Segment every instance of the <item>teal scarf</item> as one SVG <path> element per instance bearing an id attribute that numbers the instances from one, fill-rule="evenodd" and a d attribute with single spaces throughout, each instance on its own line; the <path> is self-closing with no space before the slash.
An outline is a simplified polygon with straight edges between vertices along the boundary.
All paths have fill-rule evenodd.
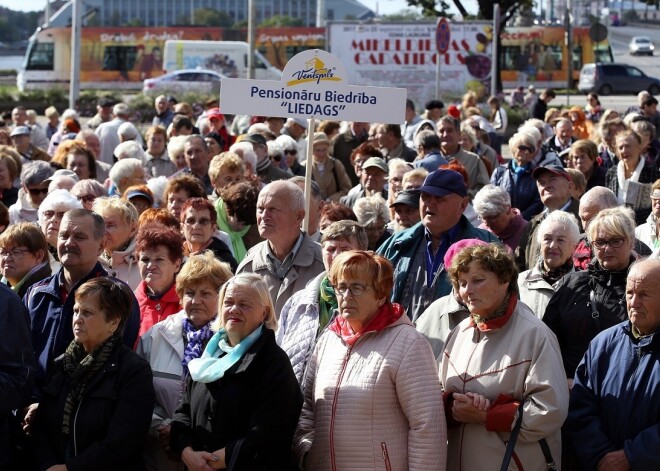
<path id="1" fill-rule="evenodd" d="M 217 213 L 217 224 L 220 230 L 225 232 L 229 235 L 232 245 L 235 258 L 239 264 L 246 256 L 247 250 L 243 241 L 243 237 L 249 230 L 251 226 L 247 225 L 241 230 L 237 231 L 232 229 L 229 223 L 224 201 L 219 197 L 215 204 L 215 208 Z"/>
<path id="2" fill-rule="evenodd" d="M 196 359 L 191 360 L 188 364 L 190 375 L 193 381 L 204 383 L 211 383 L 220 379 L 224 376 L 225 372 L 240 360 L 259 337 L 264 329 L 262 324 L 237 345 L 233 347 L 228 344 L 226 331 L 222 329 L 215 333 L 209 342 L 201 357 Z"/>

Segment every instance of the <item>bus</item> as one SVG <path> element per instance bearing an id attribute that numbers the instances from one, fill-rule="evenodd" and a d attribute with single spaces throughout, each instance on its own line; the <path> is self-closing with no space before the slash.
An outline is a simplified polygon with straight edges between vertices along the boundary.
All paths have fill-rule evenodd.
<path id="1" fill-rule="evenodd" d="M 137 90 L 142 88 L 145 79 L 164 74 L 163 58 L 166 41 L 196 40 L 205 41 L 246 41 L 248 32 L 244 29 L 233 30 L 214 27 L 83 27 L 81 40 L 80 75 L 81 89 L 118 89 Z M 59 87 L 68 89 L 70 78 L 71 50 L 71 29 L 67 27 L 38 28 L 31 38 L 17 80 L 18 87 L 21 91 Z M 287 61 L 297 53 L 307 49 L 323 47 L 325 43 L 325 32 L 323 28 L 257 28 L 256 47 L 269 63 L 282 70 Z"/>
<path id="2" fill-rule="evenodd" d="M 501 80 L 504 88 L 533 85 L 542 88 L 563 88 L 567 87 L 568 71 L 568 49 L 566 43 L 566 29 L 561 26 L 533 26 L 529 27 L 508 27 L 500 34 L 502 50 L 501 59 Z M 589 27 L 576 27 L 571 29 L 573 34 L 573 51 L 572 55 L 573 67 L 572 75 L 573 83 L 577 84 L 581 68 L 585 63 L 600 62 L 613 62 L 613 56 L 608 40 L 596 43 L 589 38 Z"/>

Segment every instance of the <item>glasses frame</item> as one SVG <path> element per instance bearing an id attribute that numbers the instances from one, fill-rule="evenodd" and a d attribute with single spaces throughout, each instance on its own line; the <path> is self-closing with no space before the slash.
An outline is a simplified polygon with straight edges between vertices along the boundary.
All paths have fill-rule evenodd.
<path id="1" fill-rule="evenodd" d="M 626 238 L 616 237 L 608 240 L 600 239 L 593 240 L 591 244 L 597 249 L 600 250 L 604 250 L 608 246 L 612 248 L 612 249 L 616 249 L 620 248 L 625 244 Z"/>
<path id="2" fill-rule="evenodd" d="M 333 287 L 335 293 L 345 298 L 348 292 L 354 297 L 359 297 L 363 295 L 370 287 L 369 285 L 363 285 L 359 283 L 353 283 L 349 285 L 341 284 Z"/>

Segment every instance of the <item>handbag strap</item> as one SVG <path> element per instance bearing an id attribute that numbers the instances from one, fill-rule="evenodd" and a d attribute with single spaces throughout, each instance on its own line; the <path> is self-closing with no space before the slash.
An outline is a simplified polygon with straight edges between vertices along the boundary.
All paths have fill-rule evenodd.
<path id="1" fill-rule="evenodd" d="M 523 409 L 523 403 L 522 401 L 518 407 L 518 416 L 514 427 L 510 435 L 500 470 L 501 471 L 507 471 L 509 466 L 510 461 L 512 457 L 517 439 L 521 428 L 522 423 Z"/>
<path id="2" fill-rule="evenodd" d="M 597 308 L 597 304 L 594 290 L 592 288 L 590 291 L 590 301 L 592 313 L 592 317 L 594 321 L 597 331 L 600 332 L 601 330 L 599 315 L 598 309 Z"/>
<path id="3" fill-rule="evenodd" d="M 539 440 L 540 447 L 543 453 L 548 471 L 557 471 L 556 465 L 553 458 L 551 451 L 547 442 L 545 438 Z"/>

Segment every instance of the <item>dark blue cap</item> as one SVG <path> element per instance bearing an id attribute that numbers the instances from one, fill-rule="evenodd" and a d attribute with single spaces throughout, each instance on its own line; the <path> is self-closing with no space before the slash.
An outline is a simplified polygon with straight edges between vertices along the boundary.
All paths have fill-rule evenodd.
<path id="1" fill-rule="evenodd" d="M 554 174 L 566 178 L 570 183 L 572 180 L 570 174 L 566 171 L 564 167 L 559 165 L 554 164 L 535 168 L 532 173 L 532 177 L 537 180 L 543 172 L 549 172 Z"/>
<path id="2" fill-rule="evenodd" d="M 459 173 L 455 171 L 446 169 L 438 169 L 428 175 L 425 180 L 423 185 L 419 189 L 420 192 L 429 194 L 440 197 L 454 193 L 462 197 L 467 197 L 467 188 L 463 176 Z"/>

